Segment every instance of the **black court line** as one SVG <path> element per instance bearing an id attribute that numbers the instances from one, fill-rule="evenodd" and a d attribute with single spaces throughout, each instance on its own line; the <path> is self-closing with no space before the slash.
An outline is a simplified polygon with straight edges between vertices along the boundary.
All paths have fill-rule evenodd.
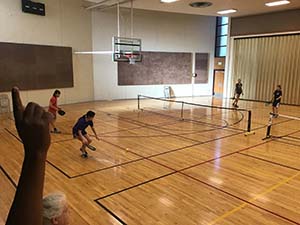
<path id="1" fill-rule="evenodd" d="M 110 194 L 97 199 L 95 200 L 97 201 L 111 196 L 137 187 L 154 181 L 177 173 L 188 177 L 203 184 L 212 188 L 228 195 L 248 204 L 258 208 L 274 215 L 280 218 L 288 221 L 295 224 L 300 224 L 288 218 L 278 214 L 270 210 L 264 208 L 260 206 L 248 201 L 222 189 L 198 179 L 183 172 L 181 172 L 187 169 L 187 168 L 182 169 L 177 171 L 172 168 L 169 167 L 160 163 L 157 164 L 159 164 L 174 171 L 174 172 L 165 175 L 136 185 L 130 187 Z M 212 161 L 232 155 L 255 147 L 259 145 L 262 145 L 268 142 L 264 142 L 238 151 L 231 153 L 227 154 L 226 156 L 222 156 L 217 158 L 200 163 L 197 165 L 190 166 L 189 169 L 196 166 Z M 158 162 L 152 161 L 156 163 Z"/>
<path id="2" fill-rule="evenodd" d="M 6 131 L 13 136 L 19 141 L 22 143 L 23 143 L 21 139 L 20 140 L 19 136 L 15 135 L 10 129 L 6 128 L 5 129 Z M 73 139 L 74 138 L 70 139 L 65 139 L 57 141 L 51 141 L 51 145 L 53 143 L 56 143 L 68 141 Z"/>
<path id="3" fill-rule="evenodd" d="M 274 126 L 278 125 L 292 121 L 292 119 L 288 119 L 275 123 L 273 123 L 272 126 Z M 261 129 L 266 128 L 269 126 L 267 124 L 265 125 L 251 129 L 251 131 L 255 131 Z"/>
<path id="4" fill-rule="evenodd" d="M 170 172 L 161 176 L 159 176 L 155 178 L 142 182 L 132 186 L 126 188 L 109 194 L 99 198 L 95 199 L 95 201 L 100 201 L 98 200 L 104 199 L 117 194 L 130 190 L 135 188 L 152 182 L 160 179 L 163 178 L 167 177 L 176 173 L 178 172 L 174 170 L 172 171 L 174 172 Z"/>
<path id="5" fill-rule="evenodd" d="M 117 167 L 123 166 L 129 164 L 144 160 L 144 158 L 137 158 L 139 159 L 128 161 L 123 163 L 117 164 L 107 167 L 102 168 L 100 169 L 94 170 L 89 172 L 81 173 L 80 174 L 69 177 L 70 179 L 74 179 L 76 178 L 85 176 L 91 174 L 99 172 L 110 169 Z"/>
<path id="6" fill-rule="evenodd" d="M 225 122 L 226 125 L 219 125 L 208 123 L 198 120 L 186 118 L 182 119 L 182 121 L 195 123 L 197 124 L 201 124 L 209 127 L 213 127 L 217 129 L 222 129 L 226 128 L 230 130 L 237 131 L 242 131 L 246 132 L 246 129 L 237 128 L 231 127 L 239 123 L 243 120 L 244 116 L 242 113 L 242 119 L 241 119 L 236 122 L 232 124 L 230 124 L 225 120 L 222 121 Z M 176 118 L 178 117 L 163 114 L 151 111 L 145 110 L 143 110 L 154 114 L 165 116 L 166 117 Z M 211 116 L 213 115 L 208 115 Z M 202 118 L 201 116 L 200 118 Z"/>
<path id="7" fill-rule="evenodd" d="M 125 165 L 139 161 L 145 160 L 149 160 L 159 164 L 159 163 L 151 159 L 152 158 L 166 154 L 182 150 L 193 147 L 212 142 L 230 137 L 236 136 L 241 134 L 243 133 L 237 133 L 233 134 L 217 138 L 200 143 L 193 144 L 188 146 L 182 147 L 164 152 L 148 156 L 143 156 L 137 153 L 130 150 L 126 150 L 126 148 L 110 142 L 106 140 L 101 140 L 116 147 L 127 151 L 141 158 L 134 160 L 115 165 L 108 167 L 103 168 L 85 173 L 73 176 L 70 178 L 77 178 L 82 176 L 91 174 L 109 169 Z M 220 157 L 216 158 L 205 161 L 195 165 L 190 166 L 192 167 L 204 164 L 222 158 L 222 156 Z M 232 153 L 230 153 L 222 155 L 226 157 L 236 153 L 239 153 L 240 150 Z M 248 148 L 244 149 L 242 149 L 242 151 L 248 150 Z M 181 169 L 184 170 L 188 169 L 191 167 L 186 167 L 188 168 Z M 251 148 L 256 147 L 257 147 L 256 144 L 255 146 L 251 146 Z M 270 140 L 266 142 L 266 143 L 272 141 Z"/>
<path id="8" fill-rule="evenodd" d="M 285 136 L 288 138 L 297 139 L 295 140 L 300 140 L 300 137 L 290 136 Z"/>
<path id="9" fill-rule="evenodd" d="M 272 139 L 276 142 L 277 142 L 289 145 L 294 146 L 300 147 L 300 144 L 291 143 L 286 141 L 284 141 L 277 139 Z"/>
<path id="10" fill-rule="evenodd" d="M 297 222 L 293 220 L 279 214 L 270 210 L 260 206 L 248 200 L 246 200 L 228 192 L 220 188 L 216 187 L 215 186 L 205 182 L 199 179 L 184 173 L 181 173 L 181 174 L 186 176 L 205 185 L 217 190 L 221 192 L 239 200 L 250 205 L 260 209 L 269 213 L 277 217 L 285 220 L 290 222 L 291 223 L 299 225 L 300 223 Z"/>
<path id="11" fill-rule="evenodd" d="M 96 204 L 97 204 L 106 211 L 118 221 L 123 225 L 127 225 L 124 221 L 110 210 L 101 203 L 100 202 L 95 200 Z"/>
<path id="12" fill-rule="evenodd" d="M 0 169 L 4 174 L 10 182 L 16 189 L 17 187 L 17 185 L 9 175 L 0 164 Z"/>
<path id="13" fill-rule="evenodd" d="M 108 132 L 100 133 L 98 135 L 99 137 L 106 138 L 112 138 L 117 137 L 124 138 L 133 137 L 131 138 L 149 137 L 162 137 L 171 136 L 174 134 L 158 135 L 152 135 L 136 136 L 132 135 L 124 136 L 117 135 L 113 136 L 105 136 L 108 134 L 113 134 L 115 133 L 129 131 L 129 132 L 132 131 L 144 128 L 149 128 L 149 125 L 142 125 L 144 126 L 139 126 L 134 128 L 122 129 Z M 163 126 L 176 124 L 177 123 L 182 122 L 180 121 L 172 121 L 174 122 L 162 123 L 155 125 L 155 127 L 159 128 Z M 52 141 L 52 143 L 59 143 L 69 141 L 74 139 L 75 138 L 71 138 L 69 139 L 65 139 L 56 141 Z M 206 132 L 211 130 L 202 130 L 199 132 Z M 72 135 L 72 133 L 63 133 L 66 135 Z M 200 131 L 196 131 L 192 133 L 197 133 Z M 191 133 L 185 133 L 188 134 L 193 134 Z M 92 134 L 91 136 L 93 136 Z"/>
<path id="14" fill-rule="evenodd" d="M 53 143 L 53 144 L 57 143 L 61 143 L 74 140 L 74 138 L 69 138 L 71 139 L 65 139 L 56 141 L 52 141 L 51 144 Z"/>
<path id="15" fill-rule="evenodd" d="M 225 120 L 226 125 L 220 125 L 209 123 L 208 123 L 201 121 L 196 120 L 187 118 L 183 118 L 184 121 L 190 121 L 212 127 L 219 127 L 217 128 L 227 127 L 227 125 L 228 125 L 226 121 Z M 153 114 L 154 114 L 165 117 L 173 118 L 174 119 L 179 118 L 172 115 L 166 115 L 166 114 L 153 111 L 145 109 L 142 110 Z M 209 116 L 213 116 L 211 115 L 207 115 L 207 117 Z M 223 122 L 225 121 L 219 120 Z M 202 118 L 201 116 L 200 118 Z M 203 116 L 204 118 L 204 115 Z"/>
<path id="16" fill-rule="evenodd" d="M 235 152 L 230 153 L 226 154 L 225 155 L 210 159 L 185 168 L 179 170 L 175 170 L 175 169 L 168 166 L 162 163 L 160 163 L 152 159 L 146 159 L 150 161 L 166 168 L 173 171 L 169 173 L 150 180 L 146 181 L 140 183 L 129 187 L 116 192 L 114 192 L 105 196 L 101 197 L 95 200 L 103 199 L 112 196 L 139 186 L 146 184 L 159 179 L 172 175 L 176 173 L 180 173 L 185 170 L 190 169 L 197 166 L 223 158 L 230 156 L 239 152 L 247 150 L 258 146 L 266 143 L 268 142 L 264 142 L 254 146 L 248 147 L 244 149 L 235 151 Z"/>
<path id="17" fill-rule="evenodd" d="M 23 143 L 22 140 L 11 131 L 7 128 L 5 128 L 6 131 L 20 142 Z"/>
<path id="18" fill-rule="evenodd" d="M 88 172 L 73 176 L 70 178 L 76 178 L 87 175 L 110 169 L 121 166 L 125 165 L 139 161 L 145 160 L 149 159 L 148 160 L 152 161 L 151 158 L 152 158 L 166 154 L 182 150 L 193 147 L 212 142 L 230 137 L 236 136 L 242 134 L 244 132 L 239 133 L 236 133 L 229 135 L 213 139 L 203 142 L 201 142 L 183 147 L 182 147 L 164 152 L 148 156 L 143 156 L 137 153 L 130 150 L 127 150 L 126 148 L 102 139 L 102 141 L 103 141 L 116 147 L 122 149 L 131 153 L 141 158 L 134 160 L 115 165 Z M 199 165 L 212 161 L 219 159 L 220 158 L 214 158 L 216 159 L 212 159 L 199 164 Z M 224 156 L 228 156 L 233 154 L 229 153 L 229 155 L 225 154 Z M 288 121 L 284 121 L 280 123 L 283 123 Z M 154 161 L 155 163 L 159 164 L 158 162 Z M 182 169 L 185 170 L 189 168 L 187 168 Z M 236 152 L 232 153 L 235 154 Z"/>
<path id="19" fill-rule="evenodd" d="M 156 180 L 164 178 L 175 174 L 178 173 L 182 175 L 186 176 L 211 188 L 217 190 L 221 192 L 237 199 L 248 204 L 258 208 L 262 210 L 272 214 L 280 218 L 288 221 L 295 224 L 299 224 L 298 223 L 286 217 L 280 215 L 274 212 L 269 210 L 262 207 L 237 196 L 231 193 L 219 188 L 212 185 L 187 174 L 181 171 L 186 170 L 186 169 L 179 170 L 177 171 L 165 165 L 158 163 L 159 164 L 171 170 L 173 170 L 173 172 L 164 175 L 144 182 L 135 185 L 110 194 L 99 198 L 94 201 L 100 202 L 101 200 L 126 191 L 152 182 Z M 257 146 L 256 144 L 256 146 L 252 146 L 236 152 L 227 154 L 226 156 L 216 158 L 216 159 L 210 160 L 201 163 L 199 164 L 203 164 L 220 158 L 223 158 L 245 150 L 250 149 Z M 266 142 L 262 143 L 257 145 L 260 145 L 265 144 Z M 195 165 L 191 167 L 189 168 L 195 167 Z M 153 161 L 156 163 L 158 162 Z"/>
<path id="20" fill-rule="evenodd" d="M 124 135 L 106 136 L 102 136 L 100 137 L 107 138 L 117 138 L 115 137 L 122 138 L 142 138 L 163 137 L 169 137 L 174 136 L 174 134 L 170 134 L 158 135 L 160 134 L 154 135 L 140 135 L 133 133 L 132 134 L 134 135 Z M 211 128 L 213 129 L 202 130 L 190 132 L 183 133 L 177 134 L 181 136 L 181 138 L 184 138 L 184 135 L 188 135 L 199 134 L 203 133 L 208 132 L 219 130 L 221 129 L 218 128 Z M 191 138 L 193 140 L 196 142 L 199 142 L 199 140 Z M 233 133 L 233 131 L 229 130 L 226 131 L 228 131 Z M 174 129 L 168 129 L 171 130 L 176 130 Z M 225 130 L 226 129 L 223 129 L 221 130 Z M 164 130 L 166 130 L 165 128 Z"/>
<path id="21" fill-rule="evenodd" d="M 217 138 L 216 138 L 202 142 L 197 143 L 192 145 L 180 148 L 174 150 L 170 150 L 165 152 L 152 155 L 147 158 L 151 158 L 159 156 L 173 152 L 174 152 L 185 149 L 192 147 L 193 147 L 209 143 L 220 140 L 231 137 L 243 134 L 241 133 L 234 133 L 229 135 L 228 135 Z"/>
<path id="22" fill-rule="evenodd" d="M 154 129 L 152 130 L 158 131 L 169 134 L 171 135 L 180 137 L 189 140 L 198 142 L 197 141 L 197 140 L 190 138 L 185 137 L 180 134 L 175 134 L 167 132 L 163 130 L 161 130 L 157 128 L 155 128 L 155 125 L 149 124 L 136 120 L 129 118 L 124 117 L 112 114 L 109 114 L 113 117 L 116 117 L 120 119 L 128 122 L 129 121 L 133 123 L 134 124 L 141 124 L 145 127 L 147 127 L 150 129 Z M 236 128 L 226 127 L 220 127 L 217 129 L 225 129 L 229 131 L 232 130 L 236 132 L 240 132 L 241 131 L 245 132 L 245 130 L 240 129 Z M 273 126 L 288 122 L 292 120 L 293 119 L 287 119 L 273 124 Z M 264 128 L 268 126 L 266 125 L 252 129 L 252 131 L 258 130 Z M 98 110 L 99 112 L 104 113 L 103 111 Z M 183 120 L 178 120 L 181 121 Z"/>
<path id="23" fill-rule="evenodd" d="M 54 164 L 48 160 L 46 160 L 46 162 L 57 170 L 65 176 L 70 179 L 71 178 L 73 177 L 70 176 L 61 169 Z"/>
<path id="24" fill-rule="evenodd" d="M 272 164 L 276 165 L 290 169 L 298 171 L 300 171 L 300 168 L 298 168 L 294 167 L 279 163 L 275 162 L 271 160 L 269 160 L 259 157 L 251 155 L 244 153 L 239 152 L 238 154 L 242 154 L 241 155 L 249 157 L 262 161 Z"/>
<path id="25" fill-rule="evenodd" d="M 199 142 L 195 144 L 172 150 L 166 152 L 160 153 L 146 157 L 140 155 L 134 152 L 130 151 L 128 151 L 142 158 L 139 159 L 130 161 L 120 164 L 114 165 L 109 167 L 103 168 L 85 173 L 73 176 L 71 176 L 64 172 L 64 171 L 48 160 L 45 161 L 65 176 L 70 179 L 79 177 L 90 174 L 120 166 L 128 164 L 142 160 L 151 158 L 157 156 L 181 150 L 187 148 L 211 142 L 229 137 L 241 134 L 242 133 L 234 133 L 234 134 L 210 140 L 203 142 Z M 5 128 L 5 130 L 15 137 L 16 139 L 22 143 L 21 139 L 14 134 L 9 129 Z M 107 141 L 104 141 L 112 145 L 127 151 L 126 148 L 119 146 Z M 150 128 L 151 130 L 151 125 L 144 123 L 144 126 Z M 176 136 L 178 136 L 182 138 L 186 138 L 179 135 L 170 134 Z M 60 142 L 73 140 L 71 139 L 69 140 L 61 140 Z M 141 123 L 143 123 L 139 121 L 135 121 L 133 122 Z M 192 138 L 193 142 L 198 142 L 193 139 Z M 286 122 L 288 121 L 283 121 L 280 123 Z M 121 117 L 122 120 L 125 117 Z M 111 114 L 110 114 L 110 115 L 114 116 Z M 180 121 L 175 121 L 178 122 Z"/>
<path id="26" fill-rule="evenodd" d="M 138 127 L 130 128 L 123 128 L 119 130 L 113 131 L 108 132 L 100 133 L 101 136 L 108 134 L 112 134 L 114 133 L 126 131 L 130 131 L 143 128 L 146 128 L 150 125 L 146 124 L 144 125 L 135 125 Z M 180 120 L 176 121 L 172 121 L 159 123 L 153 126 L 161 127 L 164 126 L 171 125 L 181 122 Z"/>
<path id="27" fill-rule="evenodd" d="M 110 194 L 99 198 L 94 201 L 96 201 L 112 196 L 131 189 L 151 182 L 177 173 L 184 175 L 191 178 L 192 179 L 197 181 L 210 187 L 226 194 L 238 199 L 248 204 L 253 206 L 270 213 L 278 217 L 288 221 L 295 224 L 300 224 L 288 218 L 278 214 L 270 210 L 266 209 L 247 200 L 245 200 L 231 193 L 207 183 L 185 173 L 183 171 L 200 165 L 209 162 L 232 155 L 238 153 L 251 149 L 258 146 L 263 145 L 273 140 L 269 140 L 264 142 L 233 152 L 210 160 L 208 160 L 200 163 L 196 165 L 190 166 L 186 168 L 179 170 L 178 171 L 170 167 L 154 161 L 150 159 L 147 159 L 153 162 L 163 166 L 169 169 L 175 171 L 173 172 L 151 180 L 147 181 L 141 183 L 127 188 Z M 291 135 L 300 131 L 296 131 L 289 134 L 287 135 Z"/>
<path id="28" fill-rule="evenodd" d="M 165 175 L 139 184 L 133 186 L 111 194 L 109 196 L 120 193 L 121 192 L 131 189 L 144 184 L 152 182 L 153 180 L 157 180 L 167 176 L 169 176 L 176 173 L 179 173 L 189 177 L 192 179 L 197 180 L 202 183 L 212 187 L 213 188 L 217 189 L 220 191 L 232 196 L 233 197 L 240 198 L 230 193 L 218 188 L 211 185 L 193 177 L 181 172 L 182 171 L 188 169 L 186 168 L 183 169 L 179 171 L 177 171 L 173 169 L 171 169 L 175 171 L 173 172 Z M 296 224 L 300 224 L 280 215 L 264 208 L 259 206 L 255 204 L 242 199 L 241 197 L 240 200 L 241 200 L 248 203 L 249 204 L 266 211 L 272 214 L 291 222 Z M 257 145 L 252 146 L 242 150 L 240 150 L 236 152 L 230 153 L 214 159 L 212 160 L 207 160 L 209 161 L 213 161 L 217 159 L 226 157 L 233 154 L 238 153 L 245 150 L 250 149 L 259 145 L 261 145 L 266 143 L 268 142 L 264 142 Z M 116 215 L 114 214 L 108 209 L 103 205 L 100 202 L 99 205 L 108 211 L 111 215 L 115 215 L 114 217 L 117 219 Z M 108 197 L 108 196 L 104 196 L 94 201 L 97 201 L 106 197 Z M 126 224 L 121 220 L 117 220 L 123 224 Z M 187 168 L 191 168 L 196 166 L 198 165 L 194 165 L 189 167 Z M 149 161 L 153 161 L 154 163 L 158 163 L 152 160 L 151 160 Z M 205 163 L 207 162 L 203 162 L 201 164 Z M 162 165 L 166 167 L 168 166 Z M 297 132 L 292 132 L 295 133 Z M 16 138 L 19 140 L 17 137 Z"/>
<path id="29" fill-rule="evenodd" d="M 179 137 L 186 140 L 193 142 L 200 142 L 198 141 L 193 140 L 195 139 L 184 137 L 183 135 L 183 137 L 177 134 L 171 133 L 164 130 L 158 129 L 160 128 L 153 127 L 153 126 L 149 124 L 147 128 L 152 129 L 152 130 L 157 131 L 170 135 L 170 136 Z M 146 123 L 140 122 L 141 123 L 145 124 Z M 125 119 L 124 117 L 123 120 Z"/>
<path id="30" fill-rule="evenodd" d="M 56 169 L 68 178 L 72 178 L 62 170 L 56 166 L 48 160 L 46 160 L 46 162 Z M 6 127 L 5 130 L 20 142 L 22 143 L 22 140 L 12 132 L 8 129 Z"/>
<path id="31" fill-rule="evenodd" d="M 174 136 L 182 138 L 193 142 L 198 142 L 193 139 L 189 138 L 183 136 L 183 137 L 177 134 L 175 134 L 168 132 L 164 130 L 161 130 L 158 128 L 153 127 L 153 125 L 144 123 L 145 122 L 138 121 L 131 119 L 129 119 L 124 117 L 116 116 L 119 118 L 125 121 L 129 121 L 136 124 L 136 123 L 145 125 L 146 127 L 147 125 L 147 128 L 164 133 Z M 114 116 L 116 115 L 111 115 Z"/>
<path id="32" fill-rule="evenodd" d="M 198 143 L 191 145 L 179 148 L 156 154 L 148 156 L 143 156 L 139 154 L 129 150 L 126 150 L 126 148 L 115 144 L 110 142 L 106 140 L 101 140 L 103 141 L 114 146 L 127 151 L 141 158 L 134 160 L 133 160 L 119 164 L 99 169 L 77 175 L 70 177 L 71 179 L 80 177 L 91 174 L 106 170 L 125 165 L 136 162 L 153 158 L 154 157 L 155 157 L 173 152 L 179 151 L 185 149 L 192 147 L 194 147 L 200 145 L 218 140 L 236 135 L 239 135 L 237 134 L 233 134 L 231 135 L 222 137 L 207 141 L 202 143 Z M 159 163 L 155 161 L 155 163 L 156 163 L 158 164 Z M 153 160 L 149 160 L 151 161 Z"/>

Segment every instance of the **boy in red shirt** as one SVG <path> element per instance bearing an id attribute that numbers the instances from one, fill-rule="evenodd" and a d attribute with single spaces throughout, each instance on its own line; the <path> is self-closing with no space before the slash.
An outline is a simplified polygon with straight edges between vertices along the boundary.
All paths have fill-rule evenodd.
<path id="1" fill-rule="evenodd" d="M 55 90 L 52 97 L 51 98 L 49 102 L 49 106 L 48 111 L 53 116 L 53 120 L 50 123 L 50 124 L 53 129 L 54 130 L 50 132 L 57 133 L 62 133 L 56 128 L 55 123 L 57 112 L 60 109 L 57 104 L 57 100 L 60 96 L 61 92 L 59 90 Z"/>

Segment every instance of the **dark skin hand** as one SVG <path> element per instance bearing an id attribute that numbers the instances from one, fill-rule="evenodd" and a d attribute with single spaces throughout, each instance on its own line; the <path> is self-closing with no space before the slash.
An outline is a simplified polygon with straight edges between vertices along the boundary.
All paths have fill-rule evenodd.
<path id="1" fill-rule="evenodd" d="M 21 101 L 18 88 L 13 88 L 12 91 L 13 109 L 14 113 L 15 123 L 18 133 L 23 143 L 25 154 L 21 173 L 14 200 L 9 213 L 6 223 L 6 225 L 42 225 L 42 199 L 46 160 L 47 152 L 49 148 L 51 140 L 50 141 L 49 123 L 52 117 L 49 113 L 45 111 L 42 107 L 35 103 L 29 103 L 25 109 Z"/>

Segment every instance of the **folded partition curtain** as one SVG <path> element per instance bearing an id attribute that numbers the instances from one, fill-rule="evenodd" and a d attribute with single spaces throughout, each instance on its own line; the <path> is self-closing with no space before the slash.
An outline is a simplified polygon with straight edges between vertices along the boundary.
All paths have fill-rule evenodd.
<path id="1" fill-rule="evenodd" d="M 292 104 L 300 105 L 300 34 L 295 34 L 291 35 L 287 35 L 263 37 L 245 38 L 239 38 L 234 40 L 233 49 L 232 78 L 232 87 L 234 87 L 236 81 L 240 78 L 243 84 L 244 96 L 243 98 L 261 101 L 266 101 L 270 100 L 277 85 L 281 85 L 282 87 L 283 95 L 282 102 Z"/>

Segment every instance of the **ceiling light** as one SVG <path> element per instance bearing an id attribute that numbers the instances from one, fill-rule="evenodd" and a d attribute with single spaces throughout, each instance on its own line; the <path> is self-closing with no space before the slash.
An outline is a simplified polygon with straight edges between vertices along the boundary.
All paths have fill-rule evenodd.
<path id="1" fill-rule="evenodd" d="M 270 7 L 275 6 L 283 5 L 288 4 L 291 2 L 287 0 L 283 0 L 281 1 L 277 1 L 273 2 L 265 3 L 265 5 Z"/>
<path id="2" fill-rule="evenodd" d="M 235 9 L 230 9 L 226 10 L 216 12 L 219 14 L 228 14 L 237 12 L 237 10 Z"/>
<path id="3" fill-rule="evenodd" d="M 191 7 L 199 8 L 203 8 L 211 6 L 213 4 L 210 2 L 193 2 L 189 4 Z"/>
<path id="4" fill-rule="evenodd" d="M 172 3 L 177 1 L 179 0 L 160 0 L 161 3 Z"/>

